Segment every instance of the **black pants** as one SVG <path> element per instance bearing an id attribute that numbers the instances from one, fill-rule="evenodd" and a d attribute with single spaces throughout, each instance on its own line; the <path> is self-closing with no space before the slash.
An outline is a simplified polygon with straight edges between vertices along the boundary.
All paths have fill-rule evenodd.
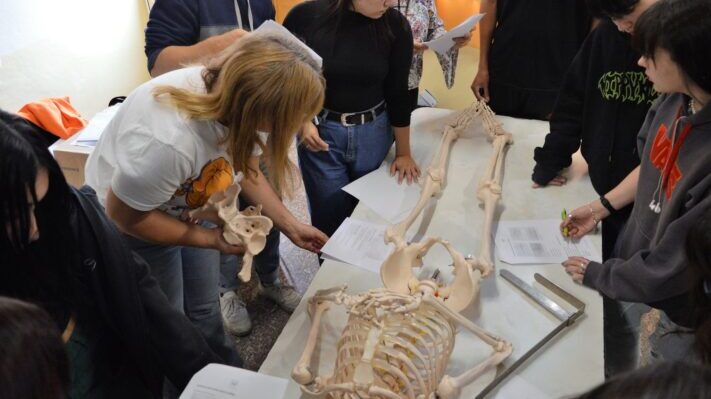
<path id="1" fill-rule="evenodd" d="M 632 208 L 632 204 L 603 219 L 602 224 L 602 259 L 605 261 L 614 256 L 614 251 L 618 237 L 625 225 L 631 213 Z"/>
<path id="2" fill-rule="evenodd" d="M 636 303 L 620 302 L 602 295 L 603 299 L 604 362 L 605 366 L 605 377 L 608 378 L 635 369 L 638 364 L 638 354 L 639 328 L 641 316 L 650 309 L 647 305 Z M 630 215 L 632 208 L 632 204 L 607 217 L 602 222 L 602 248 L 603 262 L 615 256 L 615 250 L 617 239 Z"/>
<path id="3" fill-rule="evenodd" d="M 520 118 L 530 119 L 549 120 L 558 94 L 556 90 L 542 90 L 517 87 L 499 83 L 495 83 L 493 78 L 489 85 L 490 97 L 489 107 L 497 114 Z"/>

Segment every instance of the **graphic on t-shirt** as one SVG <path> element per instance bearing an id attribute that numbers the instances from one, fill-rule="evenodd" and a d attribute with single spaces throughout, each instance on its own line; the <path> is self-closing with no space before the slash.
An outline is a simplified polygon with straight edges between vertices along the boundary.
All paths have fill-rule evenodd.
<path id="1" fill-rule="evenodd" d="M 199 208 L 205 204 L 212 194 L 226 190 L 233 182 L 234 178 L 234 172 L 232 167 L 227 159 L 222 157 L 211 161 L 204 165 L 199 175 L 196 179 L 189 179 L 181 185 L 180 189 L 176 191 L 175 196 L 178 197 L 184 195 L 186 204 L 191 209 Z"/>
<path id="2" fill-rule="evenodd" d="M 649 83 L 644 73 L 640 72 L 629 71 L 623 72 L 609 71 L 602 75 L 598 82 L 598 88 L 603 98 L 609 101 L 613 100 L 625 103 L 626 102 L 640 104 L 644 103 L 651 104 L 658 95 Z"/>

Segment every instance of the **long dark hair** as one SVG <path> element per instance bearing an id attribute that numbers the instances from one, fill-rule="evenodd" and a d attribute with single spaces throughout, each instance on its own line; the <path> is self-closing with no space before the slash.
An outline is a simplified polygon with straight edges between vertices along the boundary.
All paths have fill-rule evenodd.
<path id="1" fill-rule="evenodd" d="M 698 364 L 679 362 L 663 362 L 632 371 L 616 376 L 577 398 L 578 399 L 629 399 L 633 398 L 656 399 L 683 398 L 708 398 L 711 393 L 711 369 Z"/>
<path id="2" fill-rule="evenodd" d="M 711 207 L 705 213 L 689 231 L 686 240 L 686 252 L 691 278 L 691 296 L 693 304 L 696 329 L 696 348 L 705 363 L 711 364 L 711 292 L 706 292 L 711 289 Z"/>
<path id="3" fill-rule="evenodd" d="M 633 39 L 634 46 L 639 53 L 648 58 L 654 60 L 655 51 L 660 48 L 668 52 L 673 60 L 680 68 L 688 79 L 692 81 L 707 93 L 711 93 L 711 55 L 709 51 L 711 47 L 711 3 L 707 0 L 660 0 L 641 15 L 636 24 Z"/>
<path id="4" fill-rule="evenodd" d="M 73 270 L 78 258 L 78 250 L 71 218 L 73 210 L 74 198 L 57 163 L 38 137 L 31 135 L 21 135 L 12 126 L 0 121 L 0 186 L 4 192 L 0 196 L 0 275 L 0 295 L 10 296 L 39 304 L 49 312 L 62 328 L 72 311 L 79 307 L 78 292 Z M 45 197 L 39 202 L 34 184 L 41 169 L 48 175 L 49 186 Z M 36 242 L 29 242 L 32 205 L 40 237 Z M 28 193 L 33 202 L 28 204 Z"/>
<path id="5" fill-rule="evenodd" d="M 40 308 L 28 303 L 0 296 L 0 368 L 0 391 L 4 399 L 66 399 L 70 382 L 68 359 L 58 330 L 46 312 Z"/>

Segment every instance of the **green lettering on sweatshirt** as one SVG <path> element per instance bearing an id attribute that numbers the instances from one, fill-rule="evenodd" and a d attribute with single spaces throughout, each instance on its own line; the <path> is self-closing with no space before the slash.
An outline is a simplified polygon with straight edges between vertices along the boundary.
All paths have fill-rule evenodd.
<path id="1" fill-rule="evenodd" d="M 604 100 L 626 102 L 639 104 L 646 103 L 651 104 L 656 98 L 658 94 L 649 83 L 644 73 L 631 71 L 621 72 L 609 71 L 602 75 L 598 83 L 598 87 Z"/>

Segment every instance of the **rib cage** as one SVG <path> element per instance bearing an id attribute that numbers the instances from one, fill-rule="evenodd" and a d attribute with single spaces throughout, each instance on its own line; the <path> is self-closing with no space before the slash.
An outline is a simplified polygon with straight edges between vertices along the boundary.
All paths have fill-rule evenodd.
<path id="1" fill-rule="evenodd" d="M 420 303 L 416 296 L 395 295 L 389 290 L 372 290 L 369 297 L 360 297 L 360 301 L 351 306 L 349 320 L 338 343 L 338 350 L 334 380 L 336 384 L 353 382 L 355 371 L 364 354 L 365 341 L 373 327 L 382 329 L 373 358 L 373 385 L 384 388 L 402 398 L 434 398 L 437 385 L 443 376 L 454 345 L 455 328 L 447 318 L 425 303 Z M 363 397 L 356 393 L 338 391 L 332 393 L 331 397 L 339 399 L 357 399 Z M 371 394 L 371 398 L 386 398 Z"/>

